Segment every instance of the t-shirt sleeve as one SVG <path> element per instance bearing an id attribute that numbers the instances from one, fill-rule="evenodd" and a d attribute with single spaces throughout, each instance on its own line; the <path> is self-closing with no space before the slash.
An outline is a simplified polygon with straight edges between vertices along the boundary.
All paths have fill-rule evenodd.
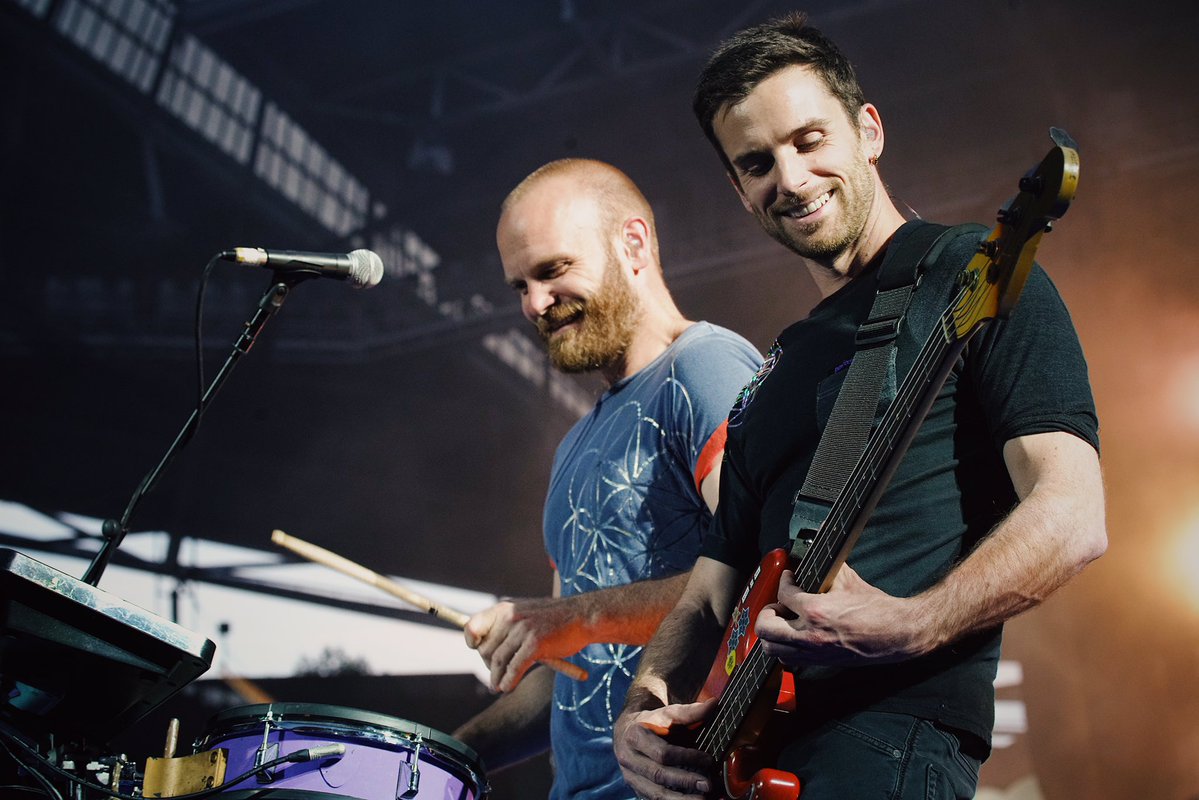
<path id="1" fill-rule="evenodd" d="M 728 332 L 715 328 L 711 333 L 690 343 L 678 356 L 674 365 L 675 389 L 673 407 L 675 429 L 684 432 L 676 455 L 688 465 L 696 490 L 718 462 L 724 446 L 725 426 L 729 412 L 738 393 L 754 374 L 761 361 L 761 356 L 748 342 Z"/>
<path id="2" fill-rule="evenodd" d="M 721 461 L 726 444 L 727 436 L 727 418 L 715 430 L 704 445 L 697 460 L 693 474 L 696 490 L 702 494 L 702 484 Z"/>
<path id="3" fill-rule="evenodd" d="M 704 536 L 701 544 L 700 555 L 730 565 L 745 574 L 755 566 L 758 552 L 757 544 L 761 522 L 759 503 L 754 500 L 752 493 L 739 468 L 739 454 L 732 448 L 736 446 L 730 440 L 730 449 L 726 449 L 720 475 L 720 499 L 712 524 Z"/>
<path id="4" fill-rule="evenodd" d="M 1077 436 L 1099 449 L 1098 422 L 1083 351 L 1068 311 L 1051 279 L 1039 266 L 1033 266 L 1024 289 L 1008 319 L 994 321 L 969 344 L 964 375 L 974 384 L 996 448 L 1000 448 L 1015 437 L 1063 430 Z"/>

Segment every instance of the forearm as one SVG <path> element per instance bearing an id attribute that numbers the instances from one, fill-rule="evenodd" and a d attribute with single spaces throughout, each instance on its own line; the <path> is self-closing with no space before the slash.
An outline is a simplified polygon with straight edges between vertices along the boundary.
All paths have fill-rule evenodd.
<path id="1" fill-rule="evenodd" d="M 663 579 L 646 581 L 561 598 L 556 580 L 554 597 L 505 601 L 472 617 L 464 628 L 468 645 L 477 648 L 492 672 L 492 687 L 507 692 L 516 687 L 525 671 L 536 659 L 567 658 L 593 643 L 646 644 L 679 595 L 686 581 L 686 574 Z"/>
<path id="2" fill-rule="evenodd" d="M 640 645 L 647 644 L 654 635 L 662 621 L 678 601 L 684 590 L 690 573 L 683 573 L 666 578 L 642 581 L 572 596 L 559 601 L 575 605 L 574 615 L 580 628 L 580 636 L 588 642 L 601 642 Z"/>
<path id="3" fill-rule="evenodd" d="M 697 564 L 690 581 L 677 604 L 665 618 L 643 653 L 639 670 L 627 696 L 625 710 L 644 710 L 675 703 L 688 703 L 694 700 L 706 677 L 725 628 L 735 594 L 740 585 L 740 578 L 729 566 L 702 558 Z"/>
<path id="4" fill-rule="evenodd" d="M 625 710 L 646 710 L 671 704 L 693 702 L 708 672 L 724 627 L 694 609 L 680 607 L 670 613 L 666 618 L 644 652 L 638 673 L 626 697 Z"/>
<path id="5" fill-rule="evenodd" d="M 1031 498 L 1018 506 L 972 553 L 937 585 L 914 598 L 915 616 L 923 620 L 930 638 L 924 649 L 936 648 L 974 632 L 992 627 L 1036 606 L 1101 554 L 1104 546 L 1093 533 L 1102 530 L 1102 521 L 1087 520 Z M 1077 514 L 1088 515 L 1084 509 L 1076 509 Z"/>
<path id="6" fill-rule="evenodd" d="M 975 631 L 986 630 L 1036 605 L 1102 553 L 1106 547 L 1102 487 L 1096 452 L 1089 445 L 1067 433 L 1046 433 L 1017 438 L 1005 444 L 1004 455 L 1020 503 L 969 555 L 930 588 L 912 597 L 894 597 L 869 584 L 847 564 L 839 571 L 827 593 L 806 593 L 785 574 L 779 588 L 779 606 L 763 608 L 754 626 L 766 653 L 792 666 L 812 664 L 837 665 L 906 660 L 950 644 Z"/>
<path id="7" fill-rule="evenodd" d="M 549 748 L 549 721 L 552 698 L 554 675 L 548 668 L 538 667 L 531 670 L 514 690 L 497 698 L 491 705 L 454 731 L 453 736 L 477 751 L 489 771 L 497 771 L 539 754 Z"/>
<path id="8" fill-rule="evenodd" d="M 977 548 L 938 584 L 913 599 L 914 616 L 923 621 L 929 638 L 924 649 L 935 648 L 978 630 L 988 629 L 1039 604 L 1106 550 L 1106 539 L 1101 478 L 1093 451 L 1073 437 L 1057 442 L 1070 450 L 1082 446 L 1077 458 L 1055 459 L 1058 471 L 1037 482 L 1020 480 L 1030 467 L 1013 469 L 1013 476 L 1022 499 L 1012 512 Z M 1038 457 L 1005 451 L 1010 461 Z"/>

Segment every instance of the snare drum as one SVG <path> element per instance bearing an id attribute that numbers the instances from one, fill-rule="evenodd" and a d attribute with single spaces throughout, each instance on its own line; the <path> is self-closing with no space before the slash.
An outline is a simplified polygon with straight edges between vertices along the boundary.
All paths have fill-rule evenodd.
<path id="1" fill-rule="evenodd" d="M 307 748 L 338 744 L 345 746 L 344 754 L 304 762 L 279 764 L 266 775 L 249 778 L 228 787 L 219 797 L 231 800 L 246 798 L 281 800 L 311 800 L 351 798 L 358 800 L 479 800 L 489 791 L 478 755 L 466 745 L 437 730 L 399 718 L 351 708 L 319 704 L 275 703 L 237 707 L 214 715 L 196 746 L 197 751 L 227 750 L 226 780 L 230 780 L 266 762 Z"/>

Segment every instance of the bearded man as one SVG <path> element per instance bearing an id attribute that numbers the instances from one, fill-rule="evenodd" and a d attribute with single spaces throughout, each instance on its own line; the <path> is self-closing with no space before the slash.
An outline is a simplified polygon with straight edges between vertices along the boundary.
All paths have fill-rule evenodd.
<path id="1" fill-rule="evenodd" d="M 472 617 L 465 636 L 490 666 L 493 688 L 505 693 L 492 705 L 453 735 L 478 751 L 491 772 L 553 747 L 555 770 L 552 798 L 632 798 L 612 753 L 612 726 L 645 644 L 680 594 L 715 506 L 726 418 L 739 390 L 753 375 L 762 358 L 748 342 L 724 328 L 686 319 L 675 304 L 664 281 L 653 214 L 644 196 L 624 173 L 603 162 L 571 158 L 546 164 L 517 185 L 503 204 L 496 237 L 507 283 L 521 296 L 522 311 L 546 341 L 553 366 L 565 372 L 598 372 L 608 386 L 593 408 L 563 439 L 554 459 L 543 519 L 544 541 L 554 569 L 552 597 L 505 601 Z M 555 674 L 536 661 L 567 657 L 589 673 L 586 682 Z"/>

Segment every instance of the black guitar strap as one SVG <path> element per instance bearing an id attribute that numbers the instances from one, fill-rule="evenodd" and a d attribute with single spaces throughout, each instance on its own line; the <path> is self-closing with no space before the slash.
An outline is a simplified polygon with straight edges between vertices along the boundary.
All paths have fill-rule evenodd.
<path id="1" fill-rule="evenodd" d="M 846 484 L 867 443 L 877 414 L 895 398 L 896 337 L 914 292 L 927 265 L 935 264 L 947 245 L 958 236 L 983 230 L 982 226 L 971 224 L 950 227 L 913 220 L 900 228 L 912 228 L 900 237 L 899 244 L 890 246 L 878 271 L 878 288 L 872 308 L 856 334 L 856 351 L 821 437 L 803 486 L 795 495 L 790 530 L 793 558 L 802 558 L 809 542 Z"/>

